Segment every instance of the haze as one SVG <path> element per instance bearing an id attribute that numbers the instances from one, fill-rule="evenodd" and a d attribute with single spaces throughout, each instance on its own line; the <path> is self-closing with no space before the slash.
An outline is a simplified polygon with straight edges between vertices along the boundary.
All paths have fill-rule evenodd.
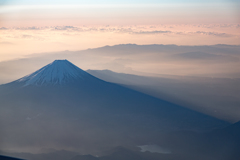
<path id="1" fill-rule="evenodd" d="M 102 159 L 119 159 L 117 155 L 134 155 L 132 159 L 140 159 L 144 157 L 149 160 L 149 155 L 158 159 L 176 159 L 182 156 L 184 160 L 212 158 L 218 160 L 232 160 L 239 159 L 240 138 L 240 26 L 240 0 L 234 0 L 86 0 L 1 0 L 0 5 L 0 117 L 1 122 L 0 139 L 0 154 L 13 156 L 30 160 L 49 160 L 56 159 L 63 160 Z M 38 82 L 52 76 L 54 71 L 56 77 L 41 87 L 27 81 L 33 79 Z M 39 74 L 39 81 L 32 73 L 50 63 L 45 69 L 45 74 Z M 74 67 L 73 75 L 81 74 L 86 76 L 73 78 L 67 73 Z M 67 85 L 63 87 L 59 84 L 60 80 L 66 80 Z M 117 154 L 107 154 L 103 152 L 110 149 Z M 64 73 L 57 77 L 60 70 Z M 26 79 L 19 79 L 27 75 Z M 129 157 L 121 158 L 127 160 Z"/>

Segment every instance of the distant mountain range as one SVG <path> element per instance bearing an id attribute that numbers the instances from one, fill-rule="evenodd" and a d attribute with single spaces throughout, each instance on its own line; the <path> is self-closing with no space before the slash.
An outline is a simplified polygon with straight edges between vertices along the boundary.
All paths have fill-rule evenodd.
<path id="1" fill-rule="evenodd" d="M 191 132 L 204 132 L 226 127 L 229 123 L 186 108 L 136 91 L 119 85 L 107 82 L 97 78 L 82 70 L 66 60 L 57 60 L 31 74 L 10 83 L 6 84 L 0 86 L 0 98 L 1 106 L 0 111 L 1 143 L 0 150 L 12 150 L 19 152 L 36 150 L 40 151 L 44 148 L 53 148 L 57 150 L 65 149 L 79 152 L 83 154 L 96 154 L 109 149 L 119 146 L 135 147 L 141 145 L 155 144 L 160 146 L 166 142 L 165 136 L 171 133 L 187 131 Z"/>

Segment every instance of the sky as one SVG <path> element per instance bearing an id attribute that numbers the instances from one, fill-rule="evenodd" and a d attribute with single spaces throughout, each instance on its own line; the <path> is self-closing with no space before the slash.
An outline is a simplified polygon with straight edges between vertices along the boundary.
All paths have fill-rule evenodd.
<path id="1" fill-rule="evenodd" d="M 203 0 L 199 1 L 181 0 L 134 0 L 130 1 L 124 0 L 63 0 L 54 0 L 50 1 L 44 0 L 7 0 L 0 0 L 0 43 L 1 48 L 0 57 L 0 62 L 3 61 L 24 57 L 31 54 L 69 50 L 74 51 L 111 45 L 124 44 L 130 43 L 137 44 L 165 44 L 188 45 L 209 45 L 220 44 L 239 45 L 240 39 L 239 0 Z"/>
<path id="2" fill-rule="evenodd" d="M 34 1 L 30 0 L 13 0 L 9 1 L 5 0 L 0 1 L 3 3 L 11 2 L 9 3 L 12 4 L 55 4 L 53 5 L 58 4 L 153 4 L 172 3 L 236 3 L 240 1 L 238 0 L 194 0 L 196 1 L 188 0 L 100 0 L 102 1 L 98 0 L 54 0 L 50 1 L 46 0 L 38 0 Z"/>

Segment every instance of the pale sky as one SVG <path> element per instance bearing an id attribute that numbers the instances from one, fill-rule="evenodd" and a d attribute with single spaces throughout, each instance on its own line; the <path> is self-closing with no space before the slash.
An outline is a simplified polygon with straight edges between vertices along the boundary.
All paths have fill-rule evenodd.
<path id="1" fill-rule="evenodd" d="M 238 0 L 193 0 L 195 1 L 189 0 L 50 0 L 52 1 L 46 0 L 34 0 L 36 1 L 28 0 L 9 0 L 7 1 L 5 0 L 5 4 L 7 2 L 10 4 L 55 4 L 53 5 L 60 4 L 150 4 L 148 3 L 154 4 L 173 3 L 236 3 L 240 1 Z M 4 2 L 3 0 L 2 3 Z"/>
<path id="2" fill-rule="evenodd" d="M 72 51 L 111 45 L 131 43 L 140 44 L 165 44 L 188 45 L 201 45 L 224 44 L 238 45 L 240 42 L 239 0 L 203 0 L 199 1 L 181 0 L 121 0 L 56 0 L 49 1 L 47 0 L 9 0 L 7 1 L 1 1 L 0 12 L 0 61 L 8 60 L 22 57 L 31 54 L 45 52 L 52 52 L 66 50 Z"/>

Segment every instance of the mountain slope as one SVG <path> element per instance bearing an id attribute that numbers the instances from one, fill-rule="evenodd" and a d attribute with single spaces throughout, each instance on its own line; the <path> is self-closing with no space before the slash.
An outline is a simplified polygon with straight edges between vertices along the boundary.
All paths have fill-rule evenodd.
<path id="1" fill-rule="evenodd" d="M 21 160 L 21 159 L 10 157 L 0 155 L 0 160 Z"/>
<path id="2" fill-rule="evenodd" d="M 140 145 L 151 143 L 161 143 L 161 135 L 169 131 L 178 130 L 196 130 L 201 131 L 226 126 L 228 123 L 200 113 L 185 108 L 141 93 L 115 84 L 106 82 L 94 77 L 89 74 L 73 66 L 69 71 L 68 66 L 72 66 L 69 61 L 56 61 L 51 65 L 49 65 L 28 76 L 8 84 L 0 86 L 0 99 L 1 103 L 0 114 L 1 127 L 2 143 L 1 149 L 5 149 L 9 148 L 19 150 L 24 149 L 26 150 L 46 148 L 64 149 L 68 148 L 86 153 L 93 153 L 113 146 Z"/>
<path id="3" fill-rule="evenodd" d="M 26 84 L 23 86 L 31 85 L 35 85 L 39 86 L 44 85 L 48 85 L 65 84 L 70 82 L 88 80 L 88 81 L 91 80 L 92 77 L 86 72 L 82 70 L 68 61 L 66 60 L 55 60 L 55 61 L 47 65 L 33 73 L 22 78 L 16 81 L 17 82 L 22 82 Z"/>
<path id="4" fill-rule="evenodd" d="M 147 77 L 128 74 L 120 73 L 113 72 L 109 70 L 87 70 L 88 73 L 96 77 L 111 83 L 116 83 L 138 91 L 158 98 L 164 100 L 169 101 L 214 117 L 234 123 L 240 120 L 240 79 L 222 78 L 213 78 L 188 76 L 158 75 L 161 77 Z"/>

